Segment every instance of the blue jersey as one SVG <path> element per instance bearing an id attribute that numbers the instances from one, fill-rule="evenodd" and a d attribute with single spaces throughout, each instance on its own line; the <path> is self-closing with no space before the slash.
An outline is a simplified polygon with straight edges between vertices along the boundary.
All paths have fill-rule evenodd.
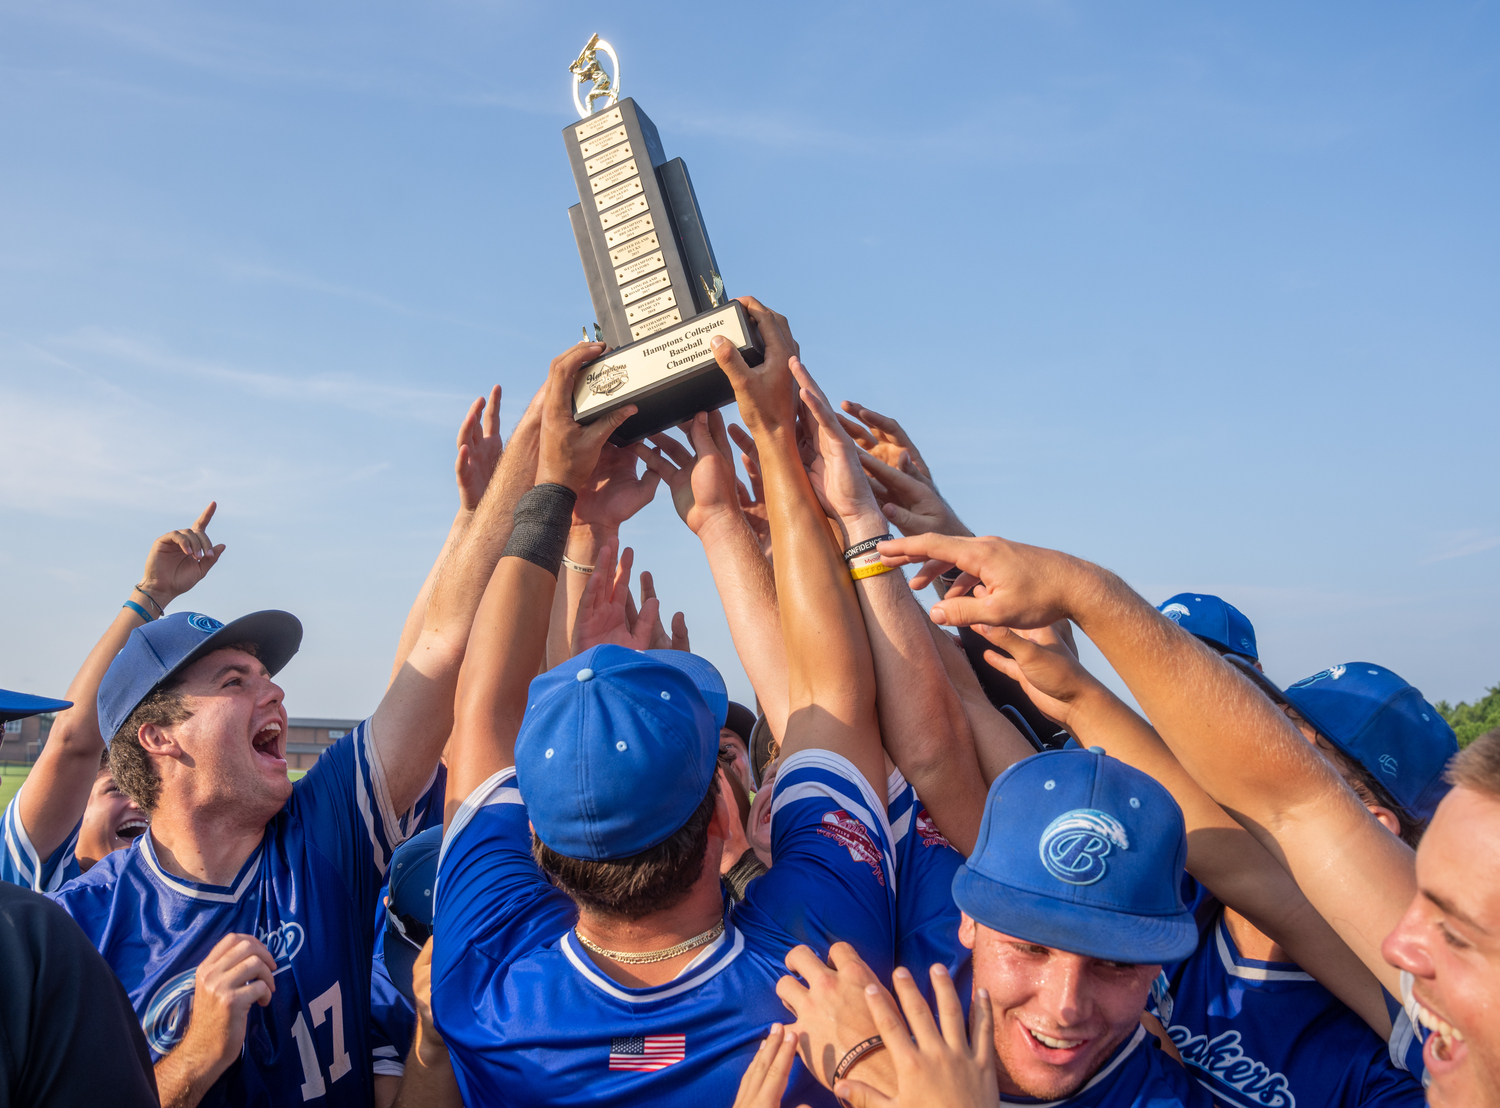
<path id="1" fill-rule="evenodd" d="M 1188 959 L 1166 968 L 1155 992 L 1158 1015 L 1197 1080 L 1228 1108 L 1294 1108 L 1302 1106 L 1419 1106 L 1425 1099 L 1419 1082 L 1392 1062 L 1389 1048 L 1359 1016 L 1295 964 L 1258 961 L 1240 955 L 1221 911 L 1210 902 L 1204 915 L 1208 922 L 1197 950 Z M 1194 890 L 1196 903 L 1202 907 L 1207 893 Z"/>
<path id="2" fill-rule="evenodd" d="M 196 966 L 227 933 L 254 934 L 276 958 L 275 990 L 269 1007 L 251 1006 L 242 1054 L 204 1098 L 203 1105 L 367 1105 L 371 1095 L 368 1064 L 369 990 L 375 902 L 390 851 L 406 835 L 408 819 L 393 813 L 366 721 L 323 753 L 311 770 L 293 785 L 293 796 L 267 826 L 264 838 L 229 886 L 212 886 L 173 876 L 158 862 L 150 833 L 105 859 L 54 895 L 99 949 L 124 984 L 156 1061 L 180 1042 L 190 1019 Z"/>
<path id="3" fill-rule="evenodd" d="M 910 784 L 897 769 L 888 777 L 888 813 L 895 853 L 899 890 L 897 898 L 896 963 L 909 969 L 930 1006 L 934 1001 L 928 970 L 933 963 L 946 965 L 967 1013 L 971 991 L 971 953 L 957 940 L 961 914 L 952 896 L 953 876 L 966 859 L 941 834 Z"/>
<path id="4" fill-rule="evenodd" d="M 1432 1079 L 1426 1069 L 1423 1051 L 1429 1031 L 1417 1022 L 1417 1005 L 1413 994 L 1414 976 L 1403 970 L 1400 976 L 1401 999 L 1397 1000 L 1382 989 L 1393 1027 L 1389 1043 L 1389 1054 L 1394 1064 L 1410 1073 L 1421 1082 L 1425 1089 Z"/>
<path id="5" fill-rule="evenodd" d="M 790 947 L 804 942 L 824 957 L 834 941 L 849 941 L 880 977 L 888 979 L 893 967 L 896 874 L 884 801 L 845 758 L 827 751 L 806 750 L 787 758 L 776 778 L 771 820 L 774 866 L 747 886 L 743 902 L 725 906 L 725 930 L 668 984 L 649 988 L 623 988 L 599 969 L 573 933 L 578 911 L 534 863 L 522 782 L 507 768 L 476 789 L 459 810 L 445 836 L 436 894 L 434 1002 L 437 1027 L 447 1041 L 465 1103 L 523 1106 L 600 1104 L 692 1108 L 733 1103 L 741 1076 L 772 1023 L 789 1017 L 774 991 Z M 787 1103 L 835 1103 L 798 1062 L 792 1074 Z"/>
<path id="6" fill-rule="evenodd" d="M 53 893 L 82 872 L 75 852 L 82 820 L 74 827 L 68 838 L 47 857 L 41 857 L 31 842 L 20 817 L 18 807 L 21 795 L 19 790 L 5 808 L 0 824 L 3 828 L 3 841 L 0 845 L 0 879 L 25 887 L 39 893 Z"/>
<path id="7" fill-rule="evenodd" d="M 1084 1086 L 1071 1096 L 1061 1100 L 1042 1102 L 1032 1098 L 1000 1096 L 1000 1104 L 1036 1105 L 1042 1108 L 1214 1108 L 1214 1098 L 1196 1083 L 1179 1063 L 1161 1051 L 1155 1037 L 1139 1026 Z"/>
<path id="8" fill-rule="evenodd" d="M 385 960 L 386 899 L 390 888 L 387 883 L 380 890 L 376 905 L 374 950 L 370 982 L 371 1020 L 370 1046 L 373 1072 L 378 1075 L 401 1077 L 415 1033 L 416 1011 L 392 982 Z M 442 824 L 446 789 L 446 768 L 440 765 L 433 783 L 412 808 L 409 838 Z"/>

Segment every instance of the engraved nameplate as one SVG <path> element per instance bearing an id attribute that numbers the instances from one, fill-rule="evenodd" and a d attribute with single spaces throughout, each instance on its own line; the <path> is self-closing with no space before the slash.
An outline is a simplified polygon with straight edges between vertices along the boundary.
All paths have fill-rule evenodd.
<path id="1" fill-rule="evenodd" d="M 631 239 L 647 231 L 654 230 L 654 222 L 649 214 L 617 227 L 614 231 L 609 231 L 605 237 L 608 244 L 613 246 Z M 634 212 L 626 213 L 623 208 L 616 212 L 606 213 L 601 219 L 601 224 L 606 230 L 635 214 Z M 645 210 L 646 205 L 644 198 L 638 202 L 641 210 Z"/>
<path id="2" fill-rule="evenodd" d="M 627 136 L 625 128 L 621 127 L 595 137 L 581 144 L 580 151 L 583 157 L 587 159 L 596 153 L 625 140 Z"/>
<path id="3" fill-rule="evenodd" d="M 596 194 L 638 173 L 636 163 L 633 158 L 623 164 L 615 166 L 597 175 L 590 180 L 591 190 Z"/>
<path id="4" fill-rule="evenodd" d="M 671 284 L 671 278 L 669 273 L 663 269 L 652 275 L 622 290 L 621 297 L 622 303 L 628 305 L 650 294 L 667 287 Z M 632 315 L 628 318 L 634 319 L 643 317 Z"/>
<path id="5" fill-rule="evenodd" d="M 659 251 L 651 255 L 639 258 L 615 270 L 616 283 L 622 286 L 656 270 L 662 268 L 665 264 L 662 252 Z"/>
<path id="6" fill-rule="evenodd" d="M 633 340 L 639 340 L 681 321 L 681 313 L 675 308 L 670 311 L 661 315 L 657 316 L 631 328 Z"/>
<path id="7" fill-rule="evenodd" d="M 643 189 L 641 178 L 638 176 L 597 194 L 594 198 L 597 210 L 601 211 L 631 197 L 642 193 Z"/>
<path id="8" fill-rule="evenodd" d="M 647 211 L 648 205 L 645 196 L 639 196 L 600 216 L 601 227 L 606 230 Z M 611 244 L 628 236 L 622 227 L 619 239 L 611 235 L 606 235 L 606 239 Z M 650 226 L 649 217 L 646 218 L 646 226 Z"/>
<path id="9" fill-rule="evenodd" d="M 632 156 L 632 148 L 628 142 L 608 150 L 596 157 L 585 161 L 586 172 L 591 175 L 598 173 Z"/>
<path id="10" fill-rule="evenodd" d="M 623 118 L 620 109 L 617 107 L 597 115 L 574 127 L 576 137 L 580 140 L 587 139 L 612 126 L 622 124 Z"/>
<path id="11" fill-rule="evenodd" d="M 611 263 L 617 266 L 658 248 L 659 244 L 656 234 L 652 233 L 626 243 L 610 252 Z"/>
<path id="12" fill-rule="evenodd" d="M 627 308 L 627 319 L 633 322 L 642 320 L 676 304 L 674 293 L 669 289 Z"/>
<path id="13" fill-rule="evenodd" d="M 749 340 L 741 326 L 735 304 L 700 315 L 671 329 L 662 329 L 660 341 L 647 342 L 607 354 L 580 374 L 574 393 L 574 413 L 581 416 L 610 403 L 624 392 L 633 392 L 714 360 L 708 341 L 715 334 L 723 334 L 739 348 L 749 346 Z"/>

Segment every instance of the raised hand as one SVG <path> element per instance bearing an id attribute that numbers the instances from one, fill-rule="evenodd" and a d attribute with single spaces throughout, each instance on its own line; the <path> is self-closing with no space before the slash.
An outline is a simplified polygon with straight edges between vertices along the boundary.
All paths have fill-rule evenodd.
<path id="1" fill-rule="evenodd" d="M 931 532 L 953 535 L 972 535 L 931 483 L 913 474 L 909 456 L 902 450 L 897 461 L 905 464 L 888 464 L 873 452 L 863 453 L 860 459 L 883 513 L 903 534 L 910 535 Z"/>
<path id="2" fill-rule="evenodd" d="M 899 566 L 921 562 L 925 564 L 910 580 L 911 588 L 922 589 L 939 574 L 955 566 L 984 583 L 984 596 L 946 598 L 931 609 L 932 620 L 940 625 L 957 626 L 981 624 L 1014 628 L 1040 628 L 1071 616 L 1072 591 L 1088 577 L 1088 564 L 1057 551 L 1012 542 L 993 536 L 977 538 L 923 534 L 881 543 L 878 548 L 886 565 Z"/>
<path id="3" fill-rule="evenodd" d="M 598 464 L 601 451 L 611 434 L 638 409 L 633 405 L 628 405 L 587 425 L 577 424 L 572 415 L 573 389 L 577 374 L 584 364 L 600 356 L 605 348 L 603 343 L 587 342 L 578 344 L 552 360 L 541 410 L 541 438 L 536 483 L 556 483 L 579 493 Z"/>
<path id="4" fill-rule="evenodd" d="M 999 1104 L 993 1037 L 993 1017 L 988 993 L 980 988 L 972 1000 L 970 1033 L 966 1036 L 962 1007 L 951 979 L 942 965 L 933 965 L 930 974 L 939 1013 L 940 1028 L 907 969 L 898 967 L 892 979 L 906 1017 L 904 1024 L 886 992 L 876 985 L 865 988 L 867 1005 L 896 1073 L 897 1095 L 888 1096 L 859 1079 L 838 1082 L 834 1094 L 857 1108 L 914 1108 L 940 1105 L 944 1108 L 988 1108 Z"/>
<path id="5" fill-rule="evenodd" d="M 771 556 L 771 536 L 768 510 L 760 466 L 758 449 L 753 438 L 737 425 L 731 425 L 728 430 L 730 436 L 742 452 L 740 457 L 749 482 L 749 489 L 741 482 L 736 482 L 740 507 L 756 538 L 763 556 L 767 558 Z"/>
<path id="6" fill-rule="evenodd" d="M 609 539 L 601 549 L 595 569 L 584 590 L 573 632 L 572 651 L 574 655 L 604 642 L 639 650 L 653 648 L 653 635 L 659 623 L 659 603 L 655 597 L 643 601 L 638 616 L 631 618 L 632 603 L 629 592 L 629 579 L 634 556 L 632 548 L 626 547 L 621 554 L 617 572 L 615 561 L 618 539 Z"/>
<path id="7" fill-rule="evenodd" d="M 935 487 L 930 469 L 910 437 L 896 420 L 847 400 L 842 402 L 841 407 L 853 420 L 840 415 L 840 422 L 859 446 L 885 463 L 921 480 L 931 486 Z M 862 421 L 864 426 L 854 420 Z"/>
<path id="8" fill-rule="evenodd" d="M 776 429 L 793 430 L 797 415 L 796 387 L 788 367 L 788 360 L 799 355 L 800 349 L 792 335 L 786 318 L 768 308 L 752 297 L 740 297 L 740 301 L 757 324 L 765 347 L 765 357 L 759 366 L 749 368 L 732 342 L 722 336 L 715 336 L 710 342 L 716 361 L 725 372 L 734 388 L 741 412 L 754 433 Z"/>
<path id="9" fill-rule="evenodd" d="M 696 536 L 712 522 L 733 518 L 740 509 L 732 454 L 722 415 L 716 411 L 710 413 L 699 413 L 678 428 L 687 434 L 692 449 L 666 433 L 648 439 L 649 445 L 637 444 L 633 449 L 657 479 L 665 481 L 670 489 L 676 511 Z"/>
<path id="10" fill-rule="evenodd" d="M 210 502 L 191 527 L 170 532 L 156 539 L 148 555 L 139 588 L 146 593 L 158 609 L 157 614 L 176 598 L 190 590 L 207 575 L 227 547 L 223 544 L 213 545 L 206 530 L 216 511 L 216 502 Z"/>
<path id="11" fill-rule="evenodd" d="M 661 473 L 648 466 L 644 473 L 638 473 L 638 457 L 635 451 L 605 442 L 601 449 L 597 464 L 587 480 L 579 490 L 579 497 L 574 509 L 574 523 L 588 524 L 604 531 L 617 531 L 621 524 L 635 515 L 652 501 L 662 479 Z"/>
<path id="12" fill-rule="evenodd" d="M 675 649 L 690 653 L 689 636 L 684 614 L 679 611 L 673 615 L 671 635 L 667 633 L 661 618 L 661 609 L 658 601 L 657 617 L 651 630 L 651 649 Z M 641 602 L 643 606 L 649 601 L 657 600 L 653 578 L 650 572 L 643 570 L 640 574 L 640 586 Z M 633 631 L 639 619 L 627 585 L 626 592 L 628 617 Z"/>
<path id="13" fill-rule="evenodd" d="M 741 1081 L 733 1108 L 779 1108 L 788 1083 L 791 1068 L 797 1054 L 795 1033 L 779 1023 L 773 1023 L 767 1036 L 757 1051 Z"/>
<path id="14" fill-rule="evenodd" d="M 457 435 L 457 455 L 455 470 L 462 510 L 471 512 L 476 509 L 503 454 L 503 444 L 499 430 L 501 388 L 498 384 L 492 387 L 487 402 L 485 397 L 477 398 L 468 410 Z"/>
<path id="15" fill-rule="evenodd" d="M 828 514 L 844 522 L 846 527 L 856 520 L 880 519 L 881 514 L 860 461 L 860 452 L 842 425 L 821 389 L 797 357 L 790 358 L 789 367 L 799 386 L 799 396 L 813 418 L 813 426 L 806 426 L 804 440 L 810 451 L 807 467 L 812 486 Z M 855 540 L 872 537 L 847 535 L 848 539 Z"/>
<path id="16" fill-rule="evenodd" d="M 1017 681 L 1028 697 L 1041 712 L 1064 727 L 1071 729 L 1075 706 L 1081 699 L 1103 687 L 1096 677 L 1083 667 L 1069 641 L 1063 637 L 1070 625 L 1065 622 L 1048 627 L 1018 631 L 1007 628 L 975 625 L 973 629 L 1000 649 L 985 652 L 985 660 L 989 665 Z"/>

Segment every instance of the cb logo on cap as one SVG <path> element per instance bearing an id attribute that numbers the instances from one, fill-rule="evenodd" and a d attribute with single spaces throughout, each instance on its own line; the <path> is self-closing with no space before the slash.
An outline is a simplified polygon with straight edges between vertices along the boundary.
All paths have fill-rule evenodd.
<path id="1" fill-rule="evenodd" d="M 1174 622 L 1180 622 L 1182 618 L 1189 616 L 1190 612 L 1187 607 L 1179 603 L 1171 603 L 1161 610 L 1163 615 Z"/>
<path id="2" fill-rule="evenodd" d="M 1116 845 L 1122 850 L 1129 849 L 1128 837 L 1122 823 L 1107 813 L 1093 809 L 1075 809 L 1057 817 L 1042 833 L 1039 844 L 1039 854 L 1044 866 L 1050 874 L 1059 880 L 1072 885 L 1091 885 L 1102 879 L 1107 872 L 1106 858 Z"/>
<path id="3" fill-rule="evenodd" d="M 195 613 L 189 617 L 188 621 L 191 626 L 203 632 L 211 634 L 222 628 L 224 624 L 216 619 L 200 613 Z"/>

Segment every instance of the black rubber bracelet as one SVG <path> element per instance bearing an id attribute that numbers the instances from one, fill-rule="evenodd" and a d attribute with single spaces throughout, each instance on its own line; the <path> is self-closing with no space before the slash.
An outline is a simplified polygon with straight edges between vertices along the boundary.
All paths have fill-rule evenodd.
<path id="1" fill-rule="evenodd" d="M 558 574 L 565 549 L 577 494 L 565 486 L 550 483 L 537 485 L 522 496 L 514 512 L 514 528 L 501 557 L 519 557 L 551 573 L 554 577 Z"/>
<path id="2" fill-rule="evenodd" d="M 879 543 L 892 540 L 894 536 L 890 532 L 863 541 L 852 546 L 844 551 L 843 557 L 846 561 L 861 554 L 874 550 Z"/>
<path id="3" fill-rule="evenodd" d="M 857 1044 L 847 1052 L 836 1068 L 835 1077 L 836 1082 L 844 1080 L 855 1064 L 869 1053 L 884 1047 L 883 1038 L 879 1035 L 875 1035 Z"/>

